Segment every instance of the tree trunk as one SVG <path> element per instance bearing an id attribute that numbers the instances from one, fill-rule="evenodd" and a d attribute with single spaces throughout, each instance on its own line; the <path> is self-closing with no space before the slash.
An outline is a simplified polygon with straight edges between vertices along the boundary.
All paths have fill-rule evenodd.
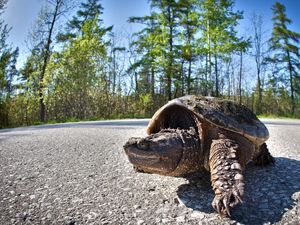
<path id="1" fill-rule="evenodd" d="M 241 106 L 242 102 L 242 86 L 241 88 L 242 84 L 242 71 L 243 67 L 242 69 L 243 61 L 243 53 L 241 50 L 240 55 L 240 64 L 239 79 L 239 103 Z"/>
<path id="2" fill-rule="evenodd" d="M 187 92 L 189 96 L 191 93 L 191 74 L 192 70 L 191 72 L 192 65 L 192 61 L 190 59 L 188 62 L 188 69 L 187 84 L 187 90 L 188 88 Z"/>
<path id="3" fill-rule="evenodd" d="M 112 73 L 113 77 L 112 92 L 113 96 L 115 95 L 116 91 L 116 61 L 115 57 L 116 59 L 115 54 L 116 54 L 115 51 L 117 50 L 113 49 L 113 69 Z"/>
<path id="4" fill-rule="evenodd" d="M 155 91 L 155 71 L 153 66 L 151 66 L 151 93 L 152 101 L 154 99 Z"/>
<path id="5" fill-rule="evenodd" d="M 295 107 L 294 91 L 293 80 L 293 70 L 290 56 L 290 52 L 288 51 L 287 50 L 288 61 L 289 77 L 290 87 L 291 93 L 292 109 L 291 107 L 292 113 L 291 111 L 292 115 L 294 115 Z"/>
<path id="6" fill-rule="evenodd" d="M 172 82 L 173 64 L 173 33 L 172 16 L 172 12 L 171 7 L 168 7 L 168 19 L 170 32 L 169 35 L 169 51 L 170 49 L 169 56 L 169 61 L 167 71 L 167 94 L 168 100 L 171 100 L 172 98 L 172 91 L 171 93 L 172 87 Z"/>
<path id="7" fill-rule="evenodd" d="M 218 71 L 217 58 L 217 54 L 214 54 L 215 66 L 214 64 L 215 70 L 215 86 L 216 90 L 215 95 L 217 97 L 219 97 L 219 82 Z"/>
<path id="8" fill-rule="evenodd" d="M 39 93 L 40 113 L 40 121 L 43 122 L 45 121 L 45 110 L 44 95 L 43 91 L 44 87 L 44 82 L 43 84 L 46 69 L 50 58 L 50 50 L 52 41 L 52 37 L 55 23 L 57 20 L 57 19 L 59 12 L 59 8 L 61 7 L 62 1 L 63 0 L 56 0 L 55 9 L 53 13 L 53 17 L 51 22 L 49 31 L 46 44 L 45 47 L 45 51 L 43 61 L 42 70 L 40 76 L 40 80 L 38 93 Z"/>
<path id="9" fill-rule="evenodd" d="M 262 40 L 262 26 L 263 22 L 262 17 L 261 15 L 253 14 L 251 20 L 254 31 L 253 44 L 254 42 L 255 56 L 254 54 L 256 64 L 257 74 L 257 81 L 256 92 L 258 92 L 258 100 L 256 104 L 255 105 L 256 113 L 261 113 L 262 97 L 262 91 L 261 76 L 261 72 L 263 55 L 262 50 L 263 52 L 262 45 L 263 45 Z"/>
<path id="10" fill-rule="evenodd" d="M 134 72 L 134 76 L 135 88 L 135 97 L 137 97 L 137 93 L 139 93 L 138 77 L 138 74 L 135 70 Z M 136 98 L 135 98 L 136 100 L 138 99 Z"/>
<path id="11" fill-rule="evenodd" d="M 261 85 L 260 72 L 258 72 L 257 77 L 257 81 L 258 97 L 257 112 L 255 113 L 259 113 L 257 114 L 261 113 L 262 96 L 262 90 Z"/>
<path id="12" fill-rule="evenodd" d="M 210 29 L 210 22 L 208 19 L 208 23 L 207 27 L 208 31 L 208 35 L 207 40 L 208 38 L 208 66 L 209 82 L 213 81 L 212 80 L 212 71 L 211 67 L 212 63 L 211 58 L 211 44 Z M 207 93 L 210 97 L 211 93 L 211 90 L 208 90 L 208 93 Z"/>
<path id="13" fill-rule="evenodd" d="M 180 68 L 181 74 L 180 76 L 181 80 L 181 96 L 184 96 L 185 90 L 184 91 L 185 87 L 184 89 L 185 84 L 185 80 L 184 69 L 184 60 L 182 60 L 181 65 L 181 70 Z M 187 84 L 188 86 L 188 83 Z"/>
<path id="14" fill-rule="evenodd" d="M 205 75 L 204 90 L 204 95 L 206 96 L 208 92 L 207 88 L 208 78 L 208 54 L 205 54 Z"/>

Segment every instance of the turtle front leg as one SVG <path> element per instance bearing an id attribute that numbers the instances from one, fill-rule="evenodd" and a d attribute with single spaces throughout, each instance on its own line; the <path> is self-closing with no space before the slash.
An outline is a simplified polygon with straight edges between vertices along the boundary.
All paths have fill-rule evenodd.
<path id="1" fill-rule="evenodd" d="M 243 163 L 241 163 L 238 157 L 240 149 L 238 144 L 233 140 L 224 138 L 224 139 L 213 140 L 211 146 L 209 160 L 209 165 L 211 173 L 211 180 L 215 196 L 212 203 L 213 208 L 222 216 L 226 215 L 230 216 L 230 209 L 242 202 L 242 198 L 244 190 L 244 179 L 242 173 L 242 167 Z"/>
<path id="2" fill-rule="evenodd" d="M 255 152 L 252 159 L 255 165 L 262 166 L 270 165 L 271 164 L 275 164 L 275 160 L 271 154 L 270 153 L 267 147 L 266 143 L 263 143 Z"/>

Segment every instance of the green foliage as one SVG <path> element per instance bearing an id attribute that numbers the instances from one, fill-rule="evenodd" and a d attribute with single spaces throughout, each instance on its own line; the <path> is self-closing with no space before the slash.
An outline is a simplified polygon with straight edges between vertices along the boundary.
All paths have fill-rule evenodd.
<path id="1" fill-rule="evenodd" d="M 11 105 L 11 97 L 13 97 L 15 88 L 13 83 L 14 79 L 18 76 L 18 72 L 16 68 L 16 61 L 19 53 L 18 48 L 12 49 L 7 42 L 7 39 L 11 28 L 9 28 L 7 24 L 5 24 L 1 17 L 0 18 L 0 128 L 3 127 L 8 126 L 11 122 L 9 109 Z M 8 1 L 0 1 L 0 16 L 2 16 L 5 5 Z"/>
<path id="2" fill-rule="evenodd" d="M 289 116 L 300 117 L 299 34 L 288 30 L 287 26 L 292 21 L 286 17 L 284 5 L 277 3 L 273 6 L 274 18 L 273 34 L 270 40 L 270 56 L 267 61 L 259 60 L 260 64 L 267 70 L 265 78 L 260 74 L 255 88 L 247 83 L 254 77 L 243 70 L 243 55 L 247 55 L 252 47 L 247 37 L 238 37 L 237 30 L 238 22 L 244 17 L 242 12 L 233 10 L 234 0 L 150 0 L 151 13 L 143 17 L 129 17 L 129 23 L 137 23 L 141 25 L 141 29 L 130 37 L 130 42 L 127 48 L 118 40 L 122 34 L 112 31 L 112 27 L 104 27 L 101 17 L 104 10 L 98 0 L 83 0 L 75 16 L 69 20 L 56 38 L 59 44 L 57 49 L 52 35 L 45 35 L 40 28 L 49 28 L 56 20 L 50 16 L 49 9 L 39 18 L 42 23 L 35 35 L 33 48 L 19 72 L 15 69 L 18 49 L 12 49 L 6 42 L 10 29 L 0 19 L 0 128 L 5 127 L 40 124 L 41 101 L 45 107 L 45 122 L 71 122 L 100 119 L 137 118 L 151 117 L 156 110 L 170 99 L 188 94 L 207 95 L 217 96 L 238 101 L 262 115 Z M 0 1 L 0 16 L 3 9 L 5 1 Z"/>
<path id="3" fill-rule="evenodd" d="M 70 21 L 68 21 L 66 28 L 64 32 L 59 32 L 57 36 L 57 40 L 60 42 L 64 42 L 69 41 L 74 38 L 76 38 L 77 34 L 82 31 L 82 28 L 86 22 L 86 21 L 93 20 L 97 17 L 98 19 L 97 23 L 102 24 L 103 22 L 101 18 L 100 20 L 100 15 L 104 14 L 103 13 L 103 8 L 101 4 L 100 5 L 99 0 L 88 0 L 84 2 L 81 2 L 80 8 L 77 12 L 75 17 L 74 15 Z M 109 27 L 105 29 L 107 30 L 107 31 L 112 29 L 112 27 Z"/>
<path id="4" fill-rule="evenodd" d="M 206 70 L 208 74 L 206 76 L 206 81 L 213 80 L 212 73 L 212 64 L 214 67 L 214 81 L 215 87 L 214 92 L 217 97 L 219 95 L 220 83 L 219 67 L 218 62 L 228 55 L 238 52 L 246 52 L 250 44 L 249 40 L 245 40 L 242 38 L 238 38 L 236 28 L 238 21 L 243 18 L 243 13 L 239 11 L 235 12 L 233 10 L 233 6 L 234 2 L 230 0 L 219 1 L 217 0 L 204 0 L 199 3 L 201 11 L 200 13 L 201 19 L 199 23 L 203 33 L 198 42 L 201 47 L 199 51 L 207 55 L 207 59 Z M 212 93 L 212 90 L 208 91 Z"/>
<path id="5" fill-rule="evenodd" d="M 289 87 L 289 92 L 283 97 L 286 101 L 289 95 L 290 96 L 291 110 L 291 114 L 295 113 L 296 102 L 295 95 L 299 94 L 299 80 L 300 58 L 299 46 L 298 46 L 300 39 L 300 34 L 299 34 L 288 29 L 287 25 L 293 23 L 286 15 L 285 6 L 278 2 L 276 2 L 272 8 L 274 15 L 272 19 L 274 24 L 273 27 L 272 36 L 270 40 L 270 49 L 274 52 L 268 59 L 269 62 L 276 64 L 277 68 L 279 68 L 277 75 L 277 79 L 283 80 L 284 85 Z M 279 94 L 283 94 L 280 91 Z"/>
<path id="6" fill-rule="evenodd" d="M 92 109 L 92 98 L 96 88 L 101 88 L 101 82 L 106 78 L 103 77 L 104 63 L 107 59 L 106 52 L 106 43 L 102 40 L 106 32 L 99 27 L 98 22 L 98 18 L 97 16 L 92 20 L 87 20 L 83 25 L 80 33 L 77 38 L 70 41 L 64 48 L 62 52 L 53 54 L 47 73 L 47 77 L 45 79 L 47 90 L 47 102 L 49 114 L 56 114 L 54 119 L 65 119 L 64 115 L 83 119 L 87 117 Z"/>

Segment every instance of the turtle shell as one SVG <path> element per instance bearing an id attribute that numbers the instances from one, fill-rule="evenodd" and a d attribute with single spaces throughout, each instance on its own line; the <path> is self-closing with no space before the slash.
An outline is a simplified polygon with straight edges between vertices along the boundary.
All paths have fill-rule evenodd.
<path id="1" fill-rule="evenodd" d="M 200 121 L 206 121 L 209 123 L 227 130 L 241 134 L 256 144 L 261 144 L 267 140 L 269 136 L 268 130 L 265 126 L 256 116 L 252 111 L 245 106 L 237 104 L 229 100 L 223 100 L 218 98 L 189 95 L 172 100 L 158 110 L 153 116 L 148 125 L 147 130 L 147 134 L 156 133 L 165 128 L 175 128 L 186 129 L 192 126 L 196 128 L 198 127 Z"/>

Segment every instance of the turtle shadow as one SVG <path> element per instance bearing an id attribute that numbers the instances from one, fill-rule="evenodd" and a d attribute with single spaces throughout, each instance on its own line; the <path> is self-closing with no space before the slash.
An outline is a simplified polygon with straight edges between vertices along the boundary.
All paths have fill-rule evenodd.
<path id="1" fill-rule="evenodd" d="M 258 167 L 250 163 L 247 166 L 245 173 L 245 193 L 243 199 L 243 203 L 234 208 L 231 212 L 232 216 L 231 219 L 243 224 L 263 224 L 268 222 L 273 223 L 277 222 L 281 220 L 285 212 L 291 209 L 296 205 L 297 199 L 300 200 L 300 194 L 298 194 L 298 198 L 295 193 L 300 191 L 300 161 L 282 157 L 277 157 L 275 166 Z M 211 205 L 214 195 L 210 182 L 210 173 L 204 172 L 187 177 L 189 183 L 179 186 L 177 192 L 178 197 L 180 200 L 186 207 L 206 213 L 215 213 L 215 212 Z"/>

